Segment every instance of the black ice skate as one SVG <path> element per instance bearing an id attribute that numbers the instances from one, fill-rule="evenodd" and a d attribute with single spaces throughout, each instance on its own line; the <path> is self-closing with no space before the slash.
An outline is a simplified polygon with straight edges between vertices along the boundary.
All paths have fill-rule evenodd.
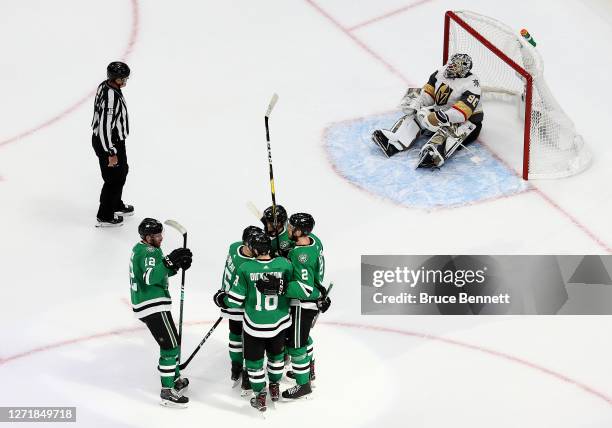
<path id="1" fill-rule="evenodd" d="M 181 393 L 186 390 L 189 384 L 189 382 L 188 378 L 179 378 L 175 380 L 174 384 L 174 388 L 177 392 Z"/>
<path id="2" fill-rule="evenodd" d="M 97 218 L 97 222 L 96 227 L 118 227 L 123 225 L 123 217 L 121 216 L 116 216 L 112 219 L 108 219 L 108 220 Z"/>
<path id="3" fill-rule="evenodd" d="M 131 205 L 125 205 L 124 203 L 123 207 L 120 208 L 115 211 L 116 216 L 117 215 L 124 216 L 132 216 L 134 213 L 134 207 Z"/>
<path id="4" fill-rule="evenodd" d="M 274 382 L 269 384 L 269 390 L 271 398 L 272 401 L 275 402 L 279 400 L 280 396 L 280 386 L 278 382 Z"/>
<path id="5" fill-rule="evenodd" d="M 390 144 L 388 139 L 381 130 L 375 130 L 372 134 L 371 138 L 374 143 L 376 143 L 383 152 L 387 158 L 388 158 L 398 153 L 400 151 L 392 144 Z"/>
<path id="6" fill-rule="evenodd" d="M 232 362 L 231 369 L 231 380 L 235 382 L 238 382 L 243 371 L 243 368 L 242 363 L 238 362 Z"/>
<path id="7" fill-rule="evenodd" d="M 178 408 L 186 408 L 189 401 L 188 397 L 183 396 L 173 388 L 162 388 L 160 395 L 162 400 L 160 404 L 164 406 Z"/>
<path id="8" fill-rule="evenodd" d="M 312 393 L 310 382 L 303 385 L 297 385 L 282 392 L 282 396 L 284 399 L 291 400 L 299 399 L 304 397 Z"/>
<path id="9" fill-rule="evenodd" d="M 252 406 L 253 407 L 261 412 L 265 412 L 267 408 L 266 403 L 266 395 L 267 395 L 265 391 L 260 391 L 262 392 L 257 393 L 255 397 L 251 398 L 250 402 Z"/>
<path id="10" fill-rule="evenodd" d="M 243 370 L 242 373 L 241 394 L 241 396 L 246 396 L 252 389 L 249 379 L 247 370 Z"/>

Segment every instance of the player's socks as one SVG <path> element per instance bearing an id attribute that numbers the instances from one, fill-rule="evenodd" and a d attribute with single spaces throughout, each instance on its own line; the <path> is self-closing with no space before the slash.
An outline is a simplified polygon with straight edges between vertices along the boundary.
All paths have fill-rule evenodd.
<path id="1" fill-rule="evenodd" d="M 315 366 L 314 361 L 313 359 L 310 363 L 310 381 L 314 381 L 316 379 L 315 370 Z M 287 378 L 294 379 L 295 379 L 295 375 L 293 371 L 292 370 L 288 370 L 286 374 Z"/>
<path id="2" fill-rule="evenodd" d="M 315 360 L 311 360 L 310 365 L 310 380 L 311 382 L 315 380 L 316 376 L 315 375 Z"/>

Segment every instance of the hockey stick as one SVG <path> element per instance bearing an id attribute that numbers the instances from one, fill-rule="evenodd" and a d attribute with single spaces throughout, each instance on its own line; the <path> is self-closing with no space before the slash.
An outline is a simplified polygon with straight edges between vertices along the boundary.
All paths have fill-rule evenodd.
<path id="1" fill-rule="evenodd" d="M 276 237 L 277 249 L 280 253 L 280 241 L 277 226 L 277 217 L 275 195 L 275 190 L 273 174 L 273 169 L 272 160 L 270 139 L 269 130 L 269 117 L 272 111 L 278 100 L 278 95 L 274 93 L 271 99 L 266 112 L 265 117 L 265 121 L 266 135 L 268 156 L 269 166 L 269 171 L 271 192 L 272 202 L 273 224 L 274 230 Z"/>
<path id="2" fill-rule="evenodd" d="M 179 365 L 180 370 L 182 370 L 186 368 L 188 364 L 189 364 L 196 354 L 204 344 L 210 335 L 211 335 L 223 318 L 219 317 L 211 328 L 199 344 L 186 361 L 180 364 Z"/>
<path id="3" fill-rule="evenodd" d="M 182 269 L 181 283 L 180 304 L 179 327 L 179 333 L 178 342 L 179 352 L 177 360 L 180 364 L 181 356 L 182 329 L 183 321 L 183 308 L 184 298 L 185 276 L 185 271 L 186 270 Z M 183 248 L 187 248 L 187 231 L 181 224 L 174 220 L 167 220 L 163 223 L 175 229 L 182 234 L 183 238 Z"/>
<path id="4" fill-rule="evenodd" d="M 321 312 L 319 310 L 313 319 L 311 326 L 312 329 L 315 325 Z M 334 284 L 332 283 L 334 282 L 330 282 L 330 284 L 328 288 L 327 287 L 327 291 L 326 295 L 328 296 L 332 289 Z"/>
<path id="5" fill-rule="evenodd" d="M 247 204 L 248 209 L 250 210 L 257 219 L 261 221 L 262 217 L 262 214 L 255 205 L 252 201 L 248 201 Z"/>

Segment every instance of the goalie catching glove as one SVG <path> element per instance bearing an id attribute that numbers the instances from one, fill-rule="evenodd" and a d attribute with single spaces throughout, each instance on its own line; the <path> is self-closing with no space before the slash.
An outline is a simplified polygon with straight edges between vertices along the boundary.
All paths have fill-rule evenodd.
<path id="1" fill-rule="evenodd" d="M 190 249 L 186 248 L 177 248 L 170 253 L 164 258 L 163 262 L 166 267 L 172 271 L 177 272 L 181 268 L 184 270 L 188 270 L 192 263 L 192 253 Z"/>
<path id="2" fill-rule="evenodd" d="M 256 287 L 259 292 L 264 295 L 271 295 L 284 294 L 286 290 L 286 285 L 284 279 L 268 274 L 264 274 L 256 283 Z"/>
<path id="3" fill-rule="evenodd" d="M 450 126 L 450 121 L 448 116 L 445 112 L 441 111 L 437 111 L 431 112 L 427 109 L 423 109 L 420 113 L 422 112 L 424 119 L 422 125 L 432 132 L 437 132 L 441 127 L 445 127 Z"/>

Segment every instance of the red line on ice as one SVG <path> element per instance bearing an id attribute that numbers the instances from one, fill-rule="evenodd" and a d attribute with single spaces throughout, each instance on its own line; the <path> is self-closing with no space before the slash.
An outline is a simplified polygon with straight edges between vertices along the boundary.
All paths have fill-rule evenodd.
<path id="1" fill-rule="evenodd" d="M 328 20 L 337 28 L 378 61 L 385 65 L 387 69 L 406 84 L 410 86 L 411 82 L 404 76 L 392 65 L 386 61 L 379 55 L 362 41 L 355 36 L 338 21 L 324 10 L 316 3 L 312 0 L 304 0 L 309 4 L 320 14 Z"/>
<path id="2" fill-rule="evenodd" d="M 557 203 L 549 196 L 541 190 L 534 186 L 534 190 L 547 202 L 554 208 L 563 214 L 577 227 L 581 230 L 601 247 L 609 254 L 612 254 L 612 248 L 608 245 L 600 238 L 584 225 L 580 222 L 574 216 L 569 213 Z"/>
<path id="3" fill-rule="evenodd" d="M 76 110 L 88 100 L 95 95 L 95 89 L 88 93 L 74 104 L 47 120 L 21 133 L 0 142 L 0 147 L 4 146 L 22 139 L 61 120 Z M 131 0 L 132 14 L 132 24 L 129 41 L 120 59 L 124 60 L 127 59 L 131 53 L 137 40 L 139 27 L 139 7 L 138 0 Z"/>
<path id="4" fill-rule="evenodd" d="M 376 22 L 383 20 L 395 15 L 399 14 L 416 7 L 429 2 L 433 0 L 421 0 L 416 2 L 402 7 L 389 12 L 377 17 L 372 18 L 348 28 L 347 27 L 347 31 L 353 31 Z"/>
<path id="5" fill-rule="evenodd" d="M 605 401 L 607 404 L 612 406 L 612 398 L 604 393 L 599 391 L 592 387 L 558 372 L 547 368 L 543 366 L 515 356 L 481 346 L 463 342 L 456 340 L 433 335 L 401 330 L 390 328 L 350 323 L 336 322 L 323 322 L 323 324 L 379 331 L 398 334 L 442 343 L 480 352 L 492 356 L 498 357 L 503 359 L 532 369 L 539 372 L 553 377 L 561 381 L 577 387 L 590 394 Z"/>
<path id="6" fill-rule="evenodd" d="M 522 358 L 489 348 L 435 335 L 391 328 L 364 324 L 340 322 L 323 322 L 319 324 L 331 326 L 369 330 L 402 335 L 418 339 L 441 343 L 479 352 L 494 357 L 518 364 L 554 378 L 565 383 L 572 385 L 612 406 L 612 398 L 605 394 L 586 384 L 571 378 L 563 374 Z M 128 334 L 148 330 L 143 326 L 123 328 L 62 341 L 42 346 L 0 359 L 0 367 L 10 362 L 37 354 L 75 344 L 95 340 Z M 200 321 L 185 322 L 185 326 L 193 326 L 203 324 L 211 324 L 215 321 Z"/>

